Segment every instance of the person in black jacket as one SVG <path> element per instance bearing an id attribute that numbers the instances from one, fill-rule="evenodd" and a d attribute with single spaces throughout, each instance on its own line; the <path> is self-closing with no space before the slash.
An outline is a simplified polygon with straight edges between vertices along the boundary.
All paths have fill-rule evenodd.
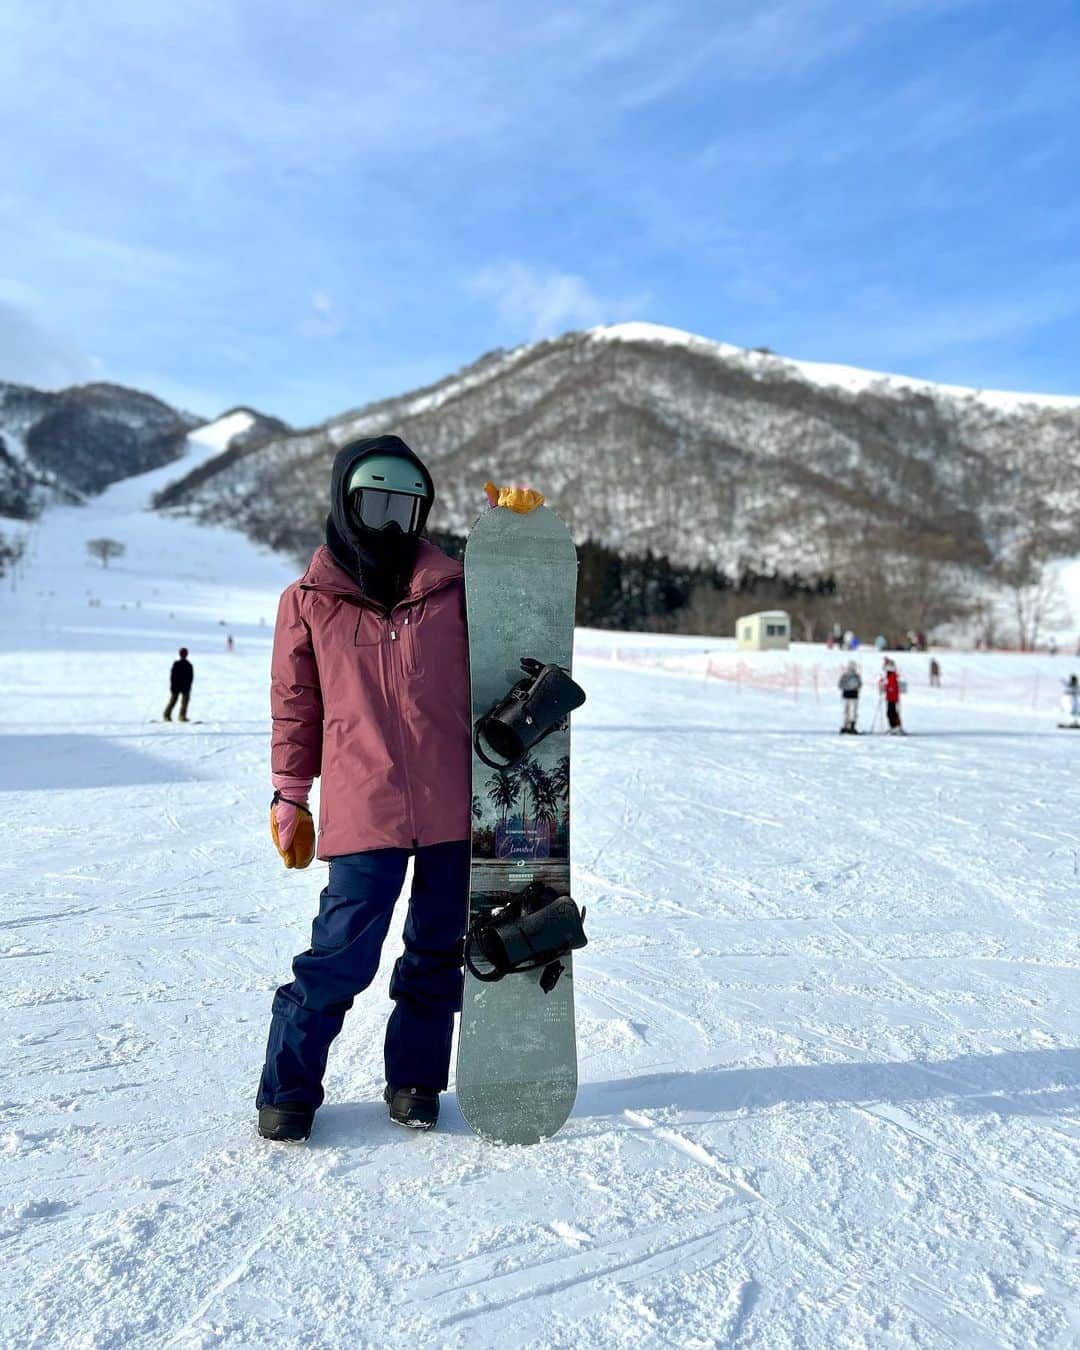
<path id="1" fill-rule="evenodd" d="M 179 650 L 179 659 L 172 664 L 170 676 L 170 698 L 165 708 L 163 716 L 165 721 L 172 721 L 172 711 L 179 697 L 180 703 L 179 720 L 185 722 L 189 720 L 187 715 L 191 688 L 193 681 L 193 666 L 187 659 L 188 649 L 182 646 Z"/>

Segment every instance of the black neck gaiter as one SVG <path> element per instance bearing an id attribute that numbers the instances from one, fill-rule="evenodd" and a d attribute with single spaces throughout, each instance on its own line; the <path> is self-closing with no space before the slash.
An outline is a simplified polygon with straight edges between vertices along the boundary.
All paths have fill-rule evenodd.
<path id="1" fill-rule="evenodd" d="M 415 536 L 398 533 L 386 535 L 381 532 L 365 530 L 351 532 L 344 538 L 332 518 L 328 516 L 326 538 L 327 546 L 335 560 L 360 586 L 366 596 L 387 609 L 392 608 L 407 592 L 416 556 L 417 540 Z"/>
<path id="2" fill-rule="evenodd" d="M 428 485 L 428 495 L 422 511 L 420 526 L 422 530 L 434 498 L 434 485 L 425 466 L 403 440 L 392 435 L 357 440 L 346 445 L 336 453 L 331 473 L 330 512 L 326 524 L 326 544 L 333 558 L 373 602 L 389 609 L 407 593 L 417 553 L 418 537 L 393 531 L 389 533 L 356 527 L 350 516 L 347 501 L 347 484 L 354 467 L 369 454 L 390 454 L 401 457 L 417 467 Z"/>

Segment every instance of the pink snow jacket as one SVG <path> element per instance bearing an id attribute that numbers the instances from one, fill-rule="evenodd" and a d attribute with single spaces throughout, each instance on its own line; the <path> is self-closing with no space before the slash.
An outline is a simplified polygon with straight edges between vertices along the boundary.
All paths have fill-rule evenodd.
<path id="1" fill-rule="evenodd" d="M 276 623 L 271 671 L 272 773 L 306 780 L 321 774 L 318 857 L 322 858 L 385 847 L 409 848 L 468 838 L 470 830 L 471 748 L 467 642 L 462 567 L 424 539 L 419 541 L 410 589 L 390 612 L 366 597 L 323 545 L 316 550 L 305 575 L 282 593 Z"/>

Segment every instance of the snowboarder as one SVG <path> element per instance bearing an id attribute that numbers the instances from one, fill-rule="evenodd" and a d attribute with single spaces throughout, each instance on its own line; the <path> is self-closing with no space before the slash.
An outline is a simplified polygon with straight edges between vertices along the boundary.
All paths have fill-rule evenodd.
<path id="1" fill-rule="evenodd" d="M 1068 680 L 1062 680 L 1063 693 L 1061 700 L 1061 705 L 1064 719 L 1061 724 L 1061 728 L 1080 729 L 1080 677 L 1074 672 Z"/>
<path id="2" fill-rule="evenodd" d="M 439 1093 L 447 1087 L 454 1013 L 460 1008 L 470 860 L 471 757 L 470 704 L 462 567 L 421 536 L 434 498 L 434 482 L 420 459 L 395 435 L 346 444 L 334 458 L 325 544 L 317 549 L 304 576 L 280 597 L 272 661 L 272 837 L 287 867 L 307 867 L 315 851 L 315 832 L 307 802 L 313 779 L 321 774 L 318 856 L 330 865 L 309 947 L 293 960 L 293 980 L 277 990 L 257 1102 L 260 1135 L 275 1140 L 305 1140 L 324 1095 L 322 1083 L 329 1049 L 353 1000 L 372 980 L 411 855 L 414 871 L 402 955 L 395 964 L 389 990 L 395 1006 L 384 1033 L 385 1097 L 393 1122 L 422 1130 L 436 1125 Z"/>
<path id="3" fill-rule="evenodd" d="M 858 701 L 862 683 L 855 661 L 849 661 L 839 678 L 838 685 L 842 695 L 843 719 L 840 733 L 857 734 Z"/>
<path id="4" fill-rule="evenodd" d="M 879 685 L 884 697 L 889 731 L 891 735 L 905 735 L 900 716 L 899 705 L 901 690 L 899 675 L 895 662 L 890 658 L 884 658 L 883 673 Z"/>
<path id="5" fill-rule="evenodd" d="M 170 675 L 170 696 L 163 714 L 163 720 L 171 722 L 173 709 L 179 698 L 180 706 L 178 720 L 187 723 L 190 694 L 193 682 L 193 666 L 188 659 L 188 648 L 180 647 L 177 659 L 172 665 Z"/>

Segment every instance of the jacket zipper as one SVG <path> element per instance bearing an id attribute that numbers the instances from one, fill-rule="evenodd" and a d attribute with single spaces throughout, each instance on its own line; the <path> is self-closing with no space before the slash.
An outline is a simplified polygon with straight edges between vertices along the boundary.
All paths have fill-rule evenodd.
<path id="1" fill-rule="evenodd" d="M 386 672 L 384 676 L 389 698 L 393 701 L 399 743 L 410 834 L 412 841 L 417 844 L 415 812 L 401 706 L 388 647 L 397 641 L 397 633 L 394 627 L 392 618 L 388 618 L 390 643 L 380 643 L 380 659 L 385 659 Z"/>

